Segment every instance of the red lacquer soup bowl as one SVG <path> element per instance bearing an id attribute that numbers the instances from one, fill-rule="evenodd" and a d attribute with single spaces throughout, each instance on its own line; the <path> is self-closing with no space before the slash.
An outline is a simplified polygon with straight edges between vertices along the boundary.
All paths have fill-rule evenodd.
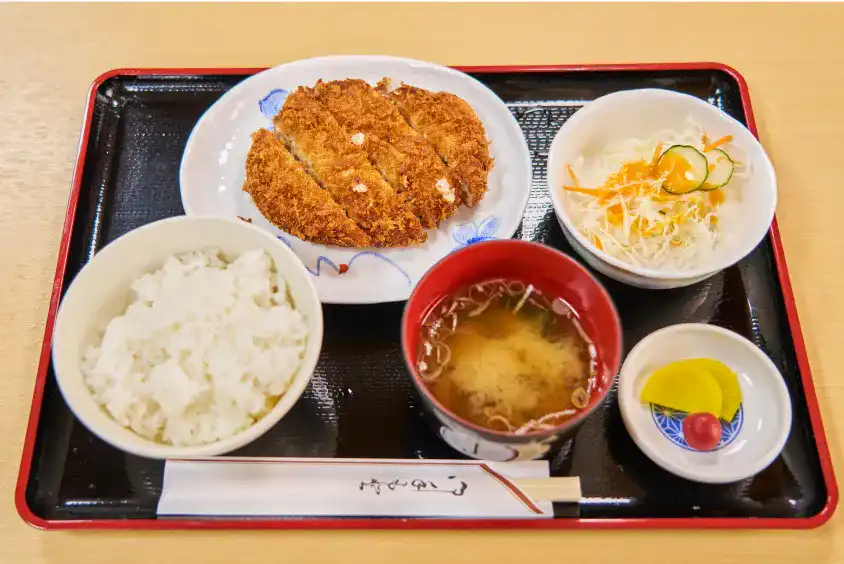
<path id="1" fill-rule="evenodd" d="M 468 456 L 485 460 L 502 461 L 538 458 L 546 454 L 553 444 L 571 436 L 576 428 L 605 401 L 620 366 L 622 346 L 622 337 L 619 317 L 611 298 L 601 284 L 582 266 L 564 253 L 542 245 L 516 240 L 496 240 L 471 245 L 452 253 L 431 268 L 415 288 L 406 305 L 402 322 L 402 349 L 409 373 L 436 433 L 455 449 Z M 520 434 L 484 428 L 458 416 L 439 402 L 420 377 L 417 370 L 417 357 L 423 323 L 427 315 L 440 301 L 464 287 L 493 279 L 506 279 L 531 284 L 548 297 L 564 299 L 574 310 L 584 331 L 595 346 L 597 367 L 596 380 L 585 408 L 555 427 Z"/>

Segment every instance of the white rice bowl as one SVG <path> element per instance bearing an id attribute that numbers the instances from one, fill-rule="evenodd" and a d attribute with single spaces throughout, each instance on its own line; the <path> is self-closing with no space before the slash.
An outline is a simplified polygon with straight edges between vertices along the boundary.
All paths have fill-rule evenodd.
<path id="1" fill-rule="evenodd" d="M 105 246 L 79 271 L 64 294 L 52 330 L 52 372 L 65 401 L 79 422 L 100 439 L 123 451 L 140 456 L 160 459 L 214 456 L 233 451 L 261 437 L 286 416 L 307 389 L 319 358 L 323 333 L 322 308 L 311 275 L 293 252 L 282 242 L 264 230 L 237 219 L 181 216 L 144 224 Z"/>
<path id="2" fill-rule="evenodd" d="M 116 421 L 144 438 L 173 445 L 201 445 L 228 438 L 254 424 L 273 407 L 301 366 L 309 332 L 302 315 L 290 304 L 285 281 L 274 272 L 270 256 L 261 249 L 250 250 L 231 260 L 215 249 L 169 257 L 161 269 L 139 277 L 132 285 L 133 298 L 125 313 L 110 320 L 101 341 L 85 351 L 81 368 L 93 397 Z"/>

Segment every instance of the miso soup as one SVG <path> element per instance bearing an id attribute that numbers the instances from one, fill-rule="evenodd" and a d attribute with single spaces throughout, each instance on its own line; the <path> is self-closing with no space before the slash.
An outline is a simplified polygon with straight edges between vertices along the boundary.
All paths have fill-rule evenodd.
<path id="1" fill-rule="evenodd" d="M 462 288 L 436 305 L 424 320 L 417 359 L 417 369 L 426 386 L 445 407 L 460 417 L 488 429 L 520 434 L 555 427 L 587 407 L 595 382 L 595 348 L 580 325 L 576 312 L 562 299 L 545 295 L 532 285 L 513 280 L 495 279 Z"/>

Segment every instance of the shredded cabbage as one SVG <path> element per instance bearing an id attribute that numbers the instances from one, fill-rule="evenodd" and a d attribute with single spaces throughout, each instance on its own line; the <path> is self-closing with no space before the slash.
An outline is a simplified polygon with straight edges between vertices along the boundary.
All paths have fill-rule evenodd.
<path id="1" fill-rule="evenodd" d="M 566 205 L 578 230 L 599 249 L 628 264 L 654 269 L 687 270 L 703 266 L 710 261 L 722 238 L 719 228 L 719 217 L 722 207 L 740 199 L 740 186 L 748 171 L 742 166 L 744 154 L 729 141 L 719 146 L 735 163 L 735 172 L 726 186 L 710 191 L 700 190 L 682 195 L 673 195 L 661 188 L 665 178 L 656 174 L 656 163 L 662 151 L 674 145 L 690 145 L 701 151 L 708 142 L 703 129 L 694 121 L 687 119 L 681 131 L 661 130 L 646 138 L 631 138 L 604 148 L 599 154 L 581 156 L 567 167 L 572 186 L 564 186 Z"/>

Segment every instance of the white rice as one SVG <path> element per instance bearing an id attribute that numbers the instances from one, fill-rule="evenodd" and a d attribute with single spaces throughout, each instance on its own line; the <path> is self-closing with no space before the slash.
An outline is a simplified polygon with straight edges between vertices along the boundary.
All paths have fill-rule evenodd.
<path id="1" fill-rule="evenodd" d="M 258 248 L 229 261 L 214 249 L 169 258 L 161 269 L 136 279 L 132 286 L 133 296 L 126 312 L 110 321 L 100 342 L 85 351 L 81 370 L 95 400 L 119 423 L 142 437 L 159 442 L 182 446 L 206 444 L 230 437 L 247 428 L 271 410 L 299 370 L 306 347 L 308 332 L 303 316 L 295 310 L 287 296 L 285 281 L 276 273 L 269 254 Z"/>

